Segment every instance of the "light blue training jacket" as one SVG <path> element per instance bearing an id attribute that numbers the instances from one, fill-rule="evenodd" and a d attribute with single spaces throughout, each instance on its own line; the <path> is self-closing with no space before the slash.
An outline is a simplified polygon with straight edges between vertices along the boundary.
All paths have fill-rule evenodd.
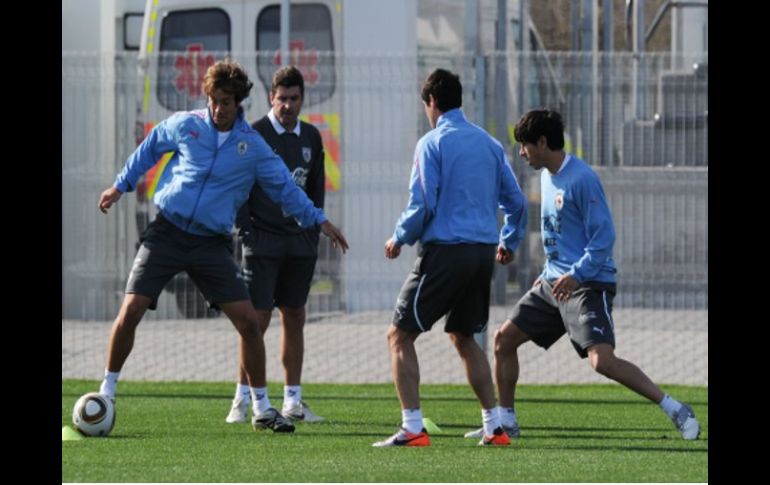
<path id="1" fill-rule="evenodd" d="M 579 283 L 586 281 L 615 283 L 616 266 L 612 256 L 615 234 L 611 213 L 598 175 L 582 160 L 572 155 L 567 155 L 560 171 L 553 175 L 545 168 L 541 174 L 541 232 L 546 260 L 542 276 L 551 282 L 567 273 Z"/>
<path id="2" fill-rule="evenodd" d="M 527 213 L 527 200 L 521 191 L 501 144 L 481 128 L 469 122 L 459 107 L 443 113 L 438 119 L 436 128 L 425 134 L 417 143 L 409 186 L 410 197 L 407 206 L 397 222 L 393 237 L 397 244 L 414 244 L 418 239 L 423 243 L 451 244 L 474 243 L 499 244 L 513 252 L 526 233 Z M 497 207 L 505 214 L 503 227 L 497 235 Z"/>
<path id="3" fill-rule="evenodd" d="M 165 152 L 175 152 L 168 164 L 172 169 L 172 177 L 154 196 L 153 200 L 165 218 L 182 230 L 197 235 L 230 234 L 237 211 L 246 201 L 255 182 L 288 214 L 294 217 L 302 228 L 325 222 L 326 218 L 322 210 L 315 207 L 305 194 L 294 182 L 285 164 L 245 120 L 241 108 L 226 141 L 218 148 L 218 132 L 207 109 L 176 113 L 156 126 L 128 159 L 125 166 L 116 178 L 114 186 L 123 193 L 133 191 L 139 179 Z"/>

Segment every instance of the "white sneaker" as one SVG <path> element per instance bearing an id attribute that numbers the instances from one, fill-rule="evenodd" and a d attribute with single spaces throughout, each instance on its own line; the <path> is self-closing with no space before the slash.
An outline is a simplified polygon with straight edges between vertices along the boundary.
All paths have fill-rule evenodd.
<path id="1" fill-rule="evenodd" d="M 509 438 L 518 438 L 520 435 L 520 431 L 518 423 L 515 421 L 512 427 L 504 426 L 501 428 L 505 431 Z M 464 437 L 467 438 L 484 438 L 484 432 L 483 427 L 466 433 L 465 432 Z"/>
<path id="2" fill-rule="evenodd" d="M 325 418 L 314 413 L 310 409 L 304 401 L 300 401 L 296 404 L 289 407 L 283 407 L 281 414 L 287 418 L 296 421 L 302 421 L 310 423 L 321 422 L 325 420 Z"/>
<path id="3" fill-rule="evenodd" d="M 424 427 L 419 433 L 411 433 L 401 427 L 398 432 L 386 439 L 372 444 L 373 447 L 389 447 L 394 446 L 417 447 L 431 446 L 430 437 Z"/>
<path id="4" fill-rule="evenodd" d="M 673 417 L 671 419 L 674 424 L 680 432 L 684 440 L 695 440 L 699 437 L 700 427 L 692 409 L 689 405 L 683 404 Z"/>
<path id="5" fill-rule="evenodd" d="M 234 399 L 232 405 L 231 409 L 229 413 L 226 418 L 226 423 L 243 423 L 247 421 L 248 410 L 250 403 L 244 399 Z"/>

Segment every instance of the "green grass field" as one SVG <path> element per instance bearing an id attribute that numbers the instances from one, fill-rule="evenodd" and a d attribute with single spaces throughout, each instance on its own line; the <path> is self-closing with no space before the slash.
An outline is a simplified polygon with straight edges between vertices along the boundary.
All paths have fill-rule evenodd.
<path id="1" fill-rule="evenodd" d="M 701 438 L 696 441 L 684 441 L 660 409 L 619 385 L 519 386 L 517 408 L 522 435 L 508 447 L 492 448 L 476 446 L 476 440 L 463 438 L 462 433 L 481 425 L 479 407 L 468 386 L 422 385 L 422 413 L 442 428 L 443 434 L 433 435 L 431 448 L 372 448 L 370 444 L 395 432 L 400 422 L 400 410 L 393 385 L 303 385 L 303 396 L 317 413 L 328 418 L 323 424 L 298 424 L 295 434 L 275 434 L 270 431 L 254 432 L 249 424 L 228 425 L 224 422 L 233 389 L 232 383 L 156 383 L 127 381 L 119 383 L 116 424 L 110 437 L 62 442 L 62 482 L 708 482 L 708 411 L 707 388 L 664 385 L 665 391 L 691 404 L 701 423 Z M 62 380 L 62 426 L 71 424 L 71 408 L 80 395 L 98 389 L 98 381 Z M 272 383 L 269 388 L 274 407 L 280 407 L 283 386 Z"/>

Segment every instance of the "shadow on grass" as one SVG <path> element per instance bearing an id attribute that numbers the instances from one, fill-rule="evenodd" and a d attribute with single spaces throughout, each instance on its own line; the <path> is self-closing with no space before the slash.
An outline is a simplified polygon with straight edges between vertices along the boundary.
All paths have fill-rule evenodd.
<path id="1" fill-rule="evenodd" d="M 549 398 L 518 398 L 516 403 L 567 404 L 599 404 L 624 405 L 649 405 L 650 402 L 641 398 L 632 400 L 581 399 Z M 117 397 L 121 399 L 132 398 L 197 399 L 232 400 L 232 393 L 224 394 L 180 393 L 136 393 L 128 391 L 119 393 Z M 364 402 L 368 401 L 385 402 L 399 402 L 394 390 L 393 396 L 383 396 L 379 395 L 361 396 L 310 394 L 309 399 L 316 401 L 349 401 Z M 477 399 L 473 396 L 463 397 L 421 395 L 420 400 L 428 402 L 460 402 L 477 403 Z M 60 393 L 64 397 L 79 397 L 83 393 L 75 392 L 64 392 Z M 695 405 L 708 405 L 707 401 L 688 400 L 686 404 Z"/>

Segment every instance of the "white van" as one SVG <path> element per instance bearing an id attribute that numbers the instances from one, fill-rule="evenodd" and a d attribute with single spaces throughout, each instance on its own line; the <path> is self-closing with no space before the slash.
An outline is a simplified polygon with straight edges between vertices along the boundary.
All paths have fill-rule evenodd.
<path id="1" fill-rule="evenodd" d="M 230 55 L 244 66 L 255 85 L 243 106 L 247 120 L 254 122 L 269 110 L 268 95 L 273 74 L 282 64 L 280 49 L 280 3 L 275 1 L 222 0 L 218 1 L 150 0 L 145 7 L 140 50 L 141 100 L 137 108 L 136 143 L 140 142 L 155 124 L 177 111 L 204 108 L 206 100 L 201 91 L 201 83 L 207 68 L 218 60 Z M 302 70 L 305 81 L 305 98 L 301 117 L 319 128 L 324 143 L 327 198 L 326 210 L 335 221 L 340 219 L 334 212 L 339 203 L 334 194 L 340 187 L 339 101 L 335 98 L 336 76 L 334 52 L 339 49 L 341 7 L 338 2 L 327 0 L 293 0 L 290 9 L 290 62 Z M 139 234 L 154 216 L 153 196 L 168 174 L 165 169 L 171 153 L 164 156 L 145 176 L 137 187 L 137 229 Z M 209 316 L 205 303 L 185 274 L 179 274 L 166 289 L 175 294 L 178 307 L 185 317 Z M 318 273 L 337 274 L 338 255 L 326 248 L 326 241 L 323 237 Z M 328 278 L 323 287 L 328 288 L 331 284 Z"/>

